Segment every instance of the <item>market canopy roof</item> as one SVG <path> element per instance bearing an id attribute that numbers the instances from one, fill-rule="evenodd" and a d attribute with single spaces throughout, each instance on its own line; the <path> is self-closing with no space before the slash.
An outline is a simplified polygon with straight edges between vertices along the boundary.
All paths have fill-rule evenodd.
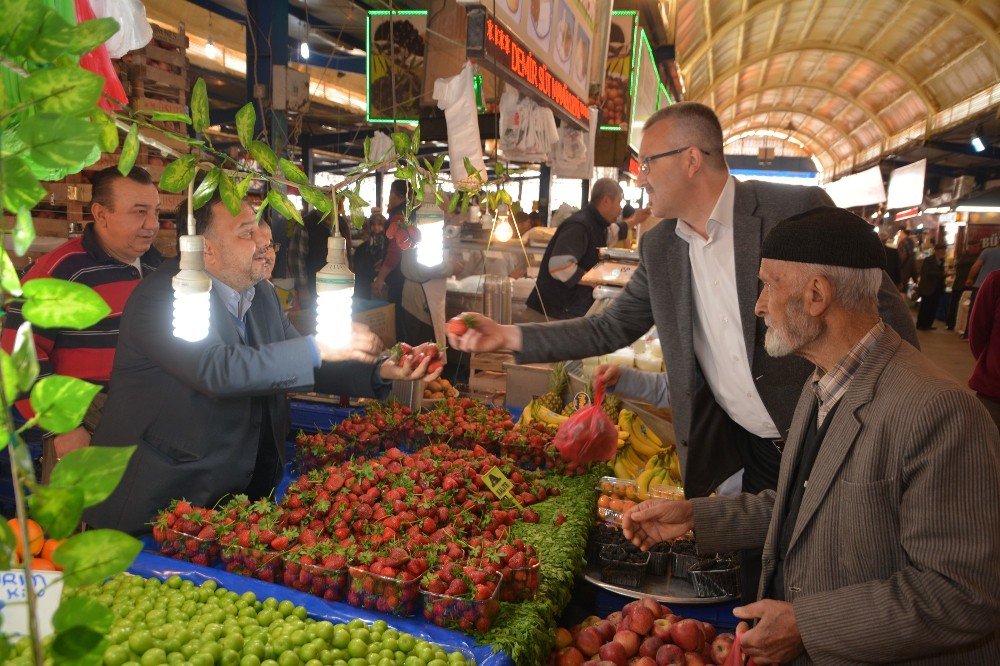
<path id="1" fill-rule="evenodd" d="M 675 0 L 669 36 L 675 40 L 677 61 L 686 92 L 685 98 L 706 103 L 717 110 L 727 137 L 757 130 L 777 131 L 794 137 L 816 156 L 828 175 L 845 172 L 954 125 L 977 112 L 1000 103 L 1000 2 L 987 0 Z"/>

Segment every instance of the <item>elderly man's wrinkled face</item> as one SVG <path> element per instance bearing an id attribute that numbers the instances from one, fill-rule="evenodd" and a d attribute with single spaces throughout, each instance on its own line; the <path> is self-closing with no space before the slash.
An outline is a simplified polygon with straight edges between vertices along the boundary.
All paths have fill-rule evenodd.
<path id="1" fill-rule="evenodd" d="M 815 340 L 823 333 L 825 326 L 821 319 L 810 316 L 805 309 L 808 295 L 807 278 L 794 263 L 763 258 L 759 274 L 763 286 L 755 308 L 756 315 L 764 319 L 767 329 L 764 348 L 771 357 L 781 357 L 796 353 Z"/>

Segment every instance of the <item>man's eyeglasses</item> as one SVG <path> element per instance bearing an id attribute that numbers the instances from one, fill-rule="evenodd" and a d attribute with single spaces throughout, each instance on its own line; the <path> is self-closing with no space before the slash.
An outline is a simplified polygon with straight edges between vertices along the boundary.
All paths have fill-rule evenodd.
<path id="1" fill-rule="evenodd" d="M 644 175 L 648 175 L 650 168 L 650 162 L 651 162 L 657 159 L 681 153 L 693 147 L 696 148 L 706 155 L 710 155 L 711 153 L 695 146 L 688 145 L 683 147 L 646 157 L 641 160 L 639 166 L 639 171 Z"/>
<path id="2" fill-rule="evenodd" d="M 263 248 L 267 251 L 273 251 L 277 253 L 281 249 L 281 244 L 273 242 Z"/>

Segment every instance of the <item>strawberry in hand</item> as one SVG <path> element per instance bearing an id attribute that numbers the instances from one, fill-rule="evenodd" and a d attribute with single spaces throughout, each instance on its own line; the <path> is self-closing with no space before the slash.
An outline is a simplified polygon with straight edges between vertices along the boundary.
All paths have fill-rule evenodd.
<path id="1" fill-rule="evenodd" d="M 447 332 L 451 335 L 462 336 L 471 328 L 475 328 L 475 320 L 470 314 L 465 314 L 463 315 L 459 315 L 449 320 L 447 324 Z"/>

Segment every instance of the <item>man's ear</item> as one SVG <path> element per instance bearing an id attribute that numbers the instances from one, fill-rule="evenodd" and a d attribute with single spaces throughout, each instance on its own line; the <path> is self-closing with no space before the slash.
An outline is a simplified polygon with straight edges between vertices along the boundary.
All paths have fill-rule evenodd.
<path id="1" fill-rule="evenodd" d="M 808 313 L 813 316 L 819 316 L 826 312 L 833 303 L 835 292 L 833 284 L 825 276 L 815 275 L 808 280 L 807 287 L 807 301 L 806 305 Z"/>
<path id="2" fill-rule="evenodd" d="M 106 226 L 108 216 L 110 212 L 108 207 L 95 201 L 91 206 L 91 213 L 94 220 L 100 226 Z"/>

